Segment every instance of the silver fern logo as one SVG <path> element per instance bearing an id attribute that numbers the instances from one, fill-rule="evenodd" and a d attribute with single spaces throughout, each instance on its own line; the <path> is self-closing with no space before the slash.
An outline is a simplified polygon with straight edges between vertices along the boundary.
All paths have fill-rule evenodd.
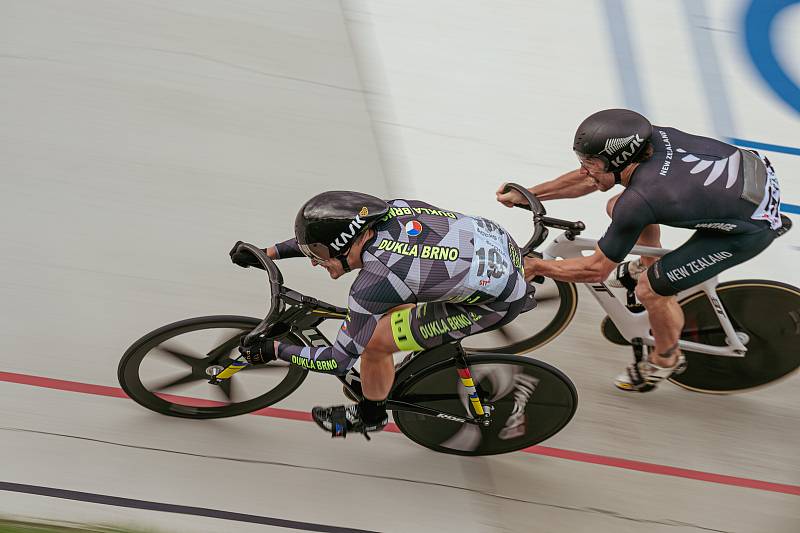
<path id="1" fill-rule="evenodd" d="M 610 138 L 606 140 L 604 150 L 601 151 L 601 153 L 605 152 L 609 156 L 618 151 L 627 145 L 636 137 L 632 135 L 624 138 Z"/>
<path id="2" fill-rule="evenodd" d="M 628 160 L 646 141 L 637 134 L 622 138 L 610 138 L 606 140 L 604 149 L 600 153 L 605 152 L 609 157 L 610 164 L 617 168 L 622 167 Z"/>
<path id="3" fill-rule="evenodd" d="M 724 174 L 727 167 L 727 179 L 725 187 L 729 189 L 737 181 L 741 157 L 739 150 L 737 150 L 729 157 L 717 160 L 705 160 L 687 152 L 684 149 L 678 148 L 677 152 L 684 154 L 681 160 L 687 163 L 698 163 L 690 170 L 690 174 L 698 174 L 711 167 L 711 170 L 703 185 L 708 186 L 714 183 L 718 178 Z"/>

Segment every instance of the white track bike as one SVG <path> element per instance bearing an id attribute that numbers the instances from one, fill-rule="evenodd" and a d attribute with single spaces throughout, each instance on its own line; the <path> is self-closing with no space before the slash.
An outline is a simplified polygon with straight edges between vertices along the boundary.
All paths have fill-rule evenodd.
<path id="1" fill-rule="evenodd" d="M 766 385 L 790 374 L 800 367 L 800 289 L 781 282 L 753 279 L 720 282 L 715 277 L 676 295 L 685 315 L 685 324 L 678 344 L 689 362 L 686 371 L 669 379 L 673 382 L 690 390 L 712 393 L 732 393 Z M 463 343 L 473 351 L 507 351 L 523 353 L 542 346 L 562 333 L 573 317 L 577 304 L 576 284 L 540 279 L 541 285 L 537 290 L 537 308 L 523 315 L 502 330 L 472 337 Z M 643 346 L 654 346 L 647 311 L 632 303 L 626 289 L 613 289 L 602 283 L 584 284 L 608 315 L 601 323 L 603 337 L 616 344 L 631 345 L 637 358 L 643 357 Z M 516 184 L 508 185 L 525 196 L 531 206 L 520 206 L 533 211 L 535 225 L 542 228 L 527 245 L 532 249 L 547 238 L 547 227 L 564 230 L 541 253 L 547 259 L 581 257 L 585 251 L 594 251 L 598 241 L 578 236 L 585 228 L 585 224 L 546 217 L 545 207 L 526 189 Z M 660 257 L 668 253 L 669 249 L 635 246 L 630 254 Z M 784 234 L 791 226 L 789 219 L 784 217 Z"/>

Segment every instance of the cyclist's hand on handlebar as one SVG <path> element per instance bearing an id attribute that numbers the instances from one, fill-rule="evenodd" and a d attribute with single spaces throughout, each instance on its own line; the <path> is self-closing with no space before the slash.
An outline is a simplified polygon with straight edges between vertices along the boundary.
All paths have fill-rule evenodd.
<path id="1" fill-rule="evenodd" d="M 527 205 L 527 201 L 521 193 L 512 189 L 507 192 L 503 192 L 507 184 L 503 182 L 496 192 L 496 200 L 507 207 L 513 207 L 516 205 Z"/>
<path id="2" fill-rule="evenodd" d="M 248 363 L 255 365 L 268 363 L 276 359 L 276 342 L 273 338 L 262 334 L 246 344 L 244 343 L 245 337 L 242 337 L 242 343 L 239 347 L 239 351 Z"/>
<path id="3" fill-rule="evenodd" d="M 261 264 L 255 256 L 249 252 L 245 251 L 237 251 L 238 246 L 244 243 L 241 241 L 237 241 L 230 251 L 229 254 L 233 263 L 245 268 L 252 266 L 258 268 L 263 268 Z"/>

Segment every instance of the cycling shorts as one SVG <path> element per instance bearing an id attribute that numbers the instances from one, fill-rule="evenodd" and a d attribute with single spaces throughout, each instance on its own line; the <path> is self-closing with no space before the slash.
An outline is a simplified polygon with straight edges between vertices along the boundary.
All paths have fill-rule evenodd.
<path id="1" fill-rule="evenodd" d="M 535 307 L 533 286 L 526 283 L 521 272 L 515 272 L 502 294 L 495 300 L 474 304 L 447 302 L 434 302 L 420 303 L 413 307 L 393 312 L 391 316 L 391 325 L 395 342 L 400 350 L 417 351 L 434 347 L 452 341 L 500 327 L 510 322 L 523 312 Z"/>
<path id="2" fill-rule="evenodd" d="M 733 234 L 724 233 L 719 231 L 697 230 L 689 240 L 654 263 L 646 272 L 651 286 L 656 293 L 665 296 L 670 296 L 703 282 L 734 266 L 753 258 L 769 246 L 779 233 L 769 227 L 769 222 L 759 221 L 741 221 L 738 225 L 740 229 L 747 227 L 745 231 Z"/>

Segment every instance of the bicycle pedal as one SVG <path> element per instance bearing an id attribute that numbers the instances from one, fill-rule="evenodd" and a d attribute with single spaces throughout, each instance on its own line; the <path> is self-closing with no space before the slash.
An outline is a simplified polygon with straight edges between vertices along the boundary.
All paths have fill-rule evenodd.
<path id="1" fill-rule="evenodd" d="M 648 383 L 645 383 L 637 387 L 632 384 L 618 382 L 614 385 L 619 389 L 628 392 L 638 392 L 643 393 L 651 391 L 655 389 L 656 385 Z"/>

